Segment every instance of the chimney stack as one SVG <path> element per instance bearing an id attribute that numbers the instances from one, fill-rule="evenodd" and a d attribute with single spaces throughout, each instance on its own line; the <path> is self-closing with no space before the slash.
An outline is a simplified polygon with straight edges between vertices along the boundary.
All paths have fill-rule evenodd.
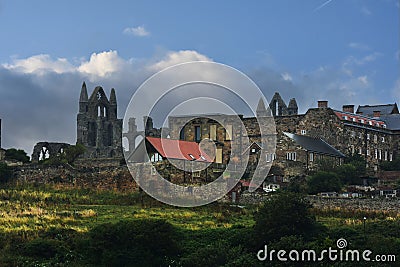
<path id="1" fill-rule="evenodd" d="M 354 105 L 343 105 L 343 110 L 342 108 L 343 112 L 355 113 L 354 112 Z"/>
<path id="2" fill-rule="evenodd" d="M 318 108 L 327 108 L 328 106 L 328 101 L 318 101 Z"/>
<path id="3" fill-rule="evenodd" d="M 379 118 L 380 116 L 380 111 L 373 111 L 373 117 L 375 118 Z"/>

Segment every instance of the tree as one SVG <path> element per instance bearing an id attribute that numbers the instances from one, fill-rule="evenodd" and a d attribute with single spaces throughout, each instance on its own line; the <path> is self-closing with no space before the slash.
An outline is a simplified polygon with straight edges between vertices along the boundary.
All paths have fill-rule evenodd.
<path id="1" fill-rule="evenodd" d="M 24 150 L 20 149 L 10 148 L 11 149 L 7 149 L 5 153 L 5 159 L 8 160 L 14 160 L 19 161 L 24 163 L 28 163 L 30 160 L 29 156 L 27 154 Z"/>
<path id="2" fill-rule="evenodd" d="M 2 183 L 7 182 L 12 175 L 12 171 L 11 168 L 4 163 L 0 162 L 0 182 Z"/>
<path id="3" fill-rule="evenodd" d="M 68 163 L 71 164 L 81 155 L 85 152 L 86 148 L 81 144 L 75 144 L 77 145 L 72 145 L 65 149 L 65 157 Z"/>
<path id="4" fill-rule="evenodd" d="M 287 192 L 281 192 L 271 196 L 270 200 L 267 200 L 255 215 L 255 219 L 256 223 L 254 228 L 255 238 L 260 245 L 266 242 L 276 241 L 285 236 L 301 236 L 306 239 L 308 239 L 314 235 L 319 227 L 314 216 L 310 212 L 311 205 L 305 197 L 305 196 L 297 193 Z"/>
<path id="5" fill-rule="evenodd" d="M 341 165 L 336 168 L 335 173 L 336 173 L 343 184 L 348 184 L 346 185 L 353 184 L 360 184 L 361 180 L 359 176 L 356 168 L 354 165 L 347 163 L 342 165 Z"/>
<path id="6" fill-rule="evenodd" d="M 356 171 L 355 175 L 360 178 L 366 175 L 366 165 L 367 163 L 365 159 L 360 155 L 358 154 L 354 154 L 356 155 L 350 155 L 345 158 L 345 163 L 348 164 L 352 165 L 355 167 Z"/>
<path id="7" fill-rule="evenodd" d="M 336 174 L 332 172 L 320 171 L 314 174 L 315 175 L 310 176 L 307 182 L 308 189 L 308 193 L 312 194 L 316 194 L 320 192 L 340 191 L 342 184 L 337 174 Z"/>
<path id="8" fill-rule="evenodd" d="M 400 157 L 392 161 L 387 161 L 382 163 L 381 165 L 381 169 L 385 171 L 400 171 Z"/>

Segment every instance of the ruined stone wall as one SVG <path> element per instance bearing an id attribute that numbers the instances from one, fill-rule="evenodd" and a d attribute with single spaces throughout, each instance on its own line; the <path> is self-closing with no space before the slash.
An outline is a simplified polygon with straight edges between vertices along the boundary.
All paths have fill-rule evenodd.
<path id="1" fill-rule="evenodd" d="M 53 184 L 58 184 L 76 187 L 91 188 L 105 190 L 132 191 L 136 190 L 137 186 L 126 166 L 114 167 L 104 167 L 100 168 L 98 167 L 74 168 L 68 165 L 58 166 L 50 166 L 35 164 L 22 166 L 16 170 L 15 176 L 17 183 Z"/>

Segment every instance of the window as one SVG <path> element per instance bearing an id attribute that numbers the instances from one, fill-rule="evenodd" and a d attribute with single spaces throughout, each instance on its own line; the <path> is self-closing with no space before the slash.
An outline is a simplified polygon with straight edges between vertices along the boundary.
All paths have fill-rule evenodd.
<path id="1" fill-rule="evenodd" d="M 386 150 L 384 153 L 384 160 L 387 161 L 388 159 L 388 153 Z"/>
<path id="2" fill-rule="evenodd" d="M 200 155 L 200 158 L 204 161 L 206 161 L 206 158 L 202 155 Z"/>
<path id="3" fill-rule="evenodd" d="M 370 154 L 370 152 L 368 148 L 366 151 L 367 156 L 371 155 Z"/>
<path id="4" fill-rule="evenodd" d="M 370 140 L 370 134 L 367 134 L 367 140 Z"/>
<path id="5" fill-rule="evenodd" d="M 358 155 L 359 154 L 362 155 L 362 148 L 360 146 L 359 151 Z"/>
<path id="6" fill-rule="evenodd" d="M 382 151 L 383 150 L 379 149 L 379 160 L 382 160 Z"/>
<path id="7" fill-rule="evenodd" d="M 343 116 L 344 121 L 345 120 L 348 120 L 348 116 L 344 115 L 346 116 Z"/>
<path id="8" fill-rule="evenodd" d="M 362 133 L 360 131 L 359 136 L 360 140 L 362 137 Z"/>
<path id="9" fill-rule="evenodd" d="M 383 124 L 382 127 L 385 128 L 386 128 L 386 124 Z"/>
<path id="10" fill-rule="evenodd" d="M 351 154 L 353 155 L 355 153 L 355 149 L 354 145 L 351 145 Z"/>
<path id="11" fill-rule="evenodd" d="M 309 154 L 309 161 L 312 162 L 314 161 L 314 155 L 311 151 Z"/>
<path id="12" fill-rule="evenodd" d="M 151 156 L 150 161 L 152 162 L 156 162 L 162 160 L 162 156 L 158 153 L 155 153 Z"/>
<path id="13" fill-rule="evenodd" d="M 216 132 L 216 125 L 210 125 L 210 138 L 211 140 L 215 140 L 217 139 Z"/>
<path id="14" fill-rule="evenodd" d="M 383 143 L 385 142 L 385 137 L 381 137 L 382 144 Z"/>
<path id="15" fill-rule="evenodd" d="M 286 155 L 286 159 L 292 161 L 296 161 L 296 152 L 287 152 Z"/>
<path id="16" fill-rule="evenodd" d="M 222 163 L 222 150 L 221 148 L 217 148 L 216 151 L 216 160 L 215 158 L 216 163 Z"/>
<path id="17" fill-rule="evenodd" d="M 301 135 L 306 135 L 306 130 L 301 130 Z"/>
<path id="18" fill-rule="evenodd" d="M 180 140 L 185 140 L 185 129 L 183 126 L 180 132 Z"/>
<path id="19" fill-rule="evenodd" d="M 377 140 L 377 135 L 375 133 L 374 138 L 374 142 L 376 143 L 378 139 Z"/>
<path id="20" fill-rule="evenodd" d="M 232 132 L 232 125 L 226 125 L 226 131 L 225 140 L 232 140 L 233 137 Z"/>
<path id="21" fill-rule="evenodd" d="M 356 122 L 356 118 L 353 117 L 352 120 L 354 122 Z"/>
<path id="22" fill-rule="evenodd" d="M 272 154 L 266 154 L 266 162 L 270 162 L 276 159 L 276 154 L 274 153 L 270 153 Z"/>
<path id="23" fill-rule="evenodd" d="M 364 119 L 360 119 L 360 123 L 364 124 Z"/>
<path id="24" fill-rule="evenodd" d="M 371 121 L 367 122 L 370 124 L 368 125 L 373 125 L 373 122 Z"/>
<path id="25" fill-rule="evenodd" d="M 192 154 L 188 154 L 191 159 L 194 160 L 195 160 L 195 158 Z"/>
<path id="26" fill-rule="evenodd" d="M 390 153 L 389 157 L 389 161 L 393 161 L 393 153 Z"/>
<path id="27" fill-rule="evenodd" d="M 254 148 L 252 148 L 251 151 L 251 153 L 256 153 L 256 149 Z"/>
<path id="28" fill-rule="evenodd" d="M 200 142 L 201 140 L 201 127 L 199 126 L 195 126 L 195 142 Z"/>
<path id="29" fill-rule="evenodd" d="M 378 151 L 379 150 L 375 149 L 375 159 L 378 159 Z"/>
<path id="30" fill-rule="evenodd" d="M 192 173 L 192 177 L 200 177 L 200 171 L 197 171 Z"/>

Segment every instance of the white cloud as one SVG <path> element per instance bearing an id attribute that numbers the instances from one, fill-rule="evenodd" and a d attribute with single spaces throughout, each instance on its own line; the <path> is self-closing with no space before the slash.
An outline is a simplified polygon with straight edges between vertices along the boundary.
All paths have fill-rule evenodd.
<path id="1" fill-rule="evenodd" d="M 41 55 L 37 55 L 24 59 L 14 59 L 11 64 L 2 64 L 2 66 L 8 69 L 13 70 L 24 73 L 33 73 L 42 74 L 48 72 L 62 73 L 74 71 L 74 66 L 70 63 L 69 63 L 67 59 L 63 58 L 58 58 L 54 60 L 47 54 L 39 54 Z"/>
<path id="2" fill-rule="evenodd" d="M 129 63 L 123 59 L 119 57 L 117 51 L 110 50 L 109 52 L 94 53 L 91 55 L 89 61 L 83 62 L 78 68 L 79 72 L 93 76 L 104 77 L 121 70 Z"/>
<path id="3" fill-rule="evenodd" d="M 352 42 L 348 44 L 349 47 L 354 49 L 363 50 L 370 50 L 370 47 L 368 45 L 360 43 L 354 42 Z"/>
<path id="4" fill-rule="evenodd" d="M 283 80 L 288 81 L 292 81 L 292 76 L 288 73 L 286 72 L 281 74 Z"/>
<path id="5" fill-rule="evenodd" d="M 166 68 L 180 63 L 196 61 L 212 61 L 212 59 L 193 50 L 182 50 L 180 51 L 175 52 L 177 51 L 168 52 L 166 56 L 161 60 L 148 66 L 148 69 L 156 71 L 161 70 Z"/>
<path id="6" fill-rule="evenodd" d="M 383 56 L 383 54 L 378 52 L 374 52 L 361 58 L 357 58 L 353 56 L 351 56 L 345 59 L 342 65 L 342 71 L 349 76 L 352 76 L 353 72 L 353 68 L 356 66 L 362 66 L 368 63 L 370 63 L 376 61 L 379 57 Z"/>
<path id="7" fill-rule="evenodd" d="M 364 5 L 361 9 L 361 13 L 367 16 L 371 15 L 373 13 L 365 6 Z"/>
<path id="8" fill-rule="evenodd" d="M 123 30 L 123 33 L 128 35 L 132 35 L 140 37 L 149 36 L 150 34 L 150 32 L 145 29 L 144 26 L 140 26 L 136 27 L 128 27 Z"/>
<path id="9" fill-rule="evenodd" d="M 368 84 L 368 78 L 365 74 L 365 76 L 361 76 L 357 78 L 360 83 L 366 86 L 368 86 L 369 82 Z"/>

